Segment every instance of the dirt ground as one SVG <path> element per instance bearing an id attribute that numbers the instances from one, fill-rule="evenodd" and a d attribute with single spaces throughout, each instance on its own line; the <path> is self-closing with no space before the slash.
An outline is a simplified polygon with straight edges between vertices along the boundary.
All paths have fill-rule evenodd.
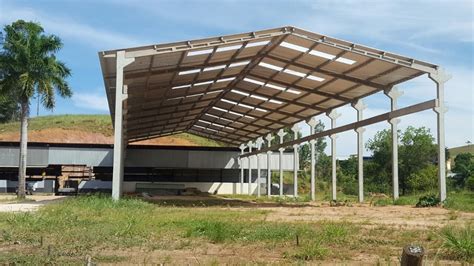
<path id="1" fill-rule="evenodd" d="M 368 230 L 381 226 L 396 229 L 421 229 L 440 228 L 447 225 L 463 225 L 474 222 L 474 213 L 448 210 L 440 207 L 432 208 L 416 208 L 408 206 L 370 206 L 366 204 L 355 204 L 351 206 L 332 207 L 325 203 L 291 203 L 257 202 L 250 200 L 229 199 L 216 196 L 155 196 L 145 200 L 168 206 L 189 206 L 193 203 L 194 208 L 206 208 L 245 211 L 252 207 L 267 211 L 266 221 L 297 222 L 336 221 L 345 221 L 360 225 Z M 111 261 L 110 264 L 117 265 L 140 264 L 144 265 L 157 263 L 175 265 L 200 265 L 229 264 L 233 265 L 264 264 L 291 264 L 295 261 L 285 259 L 282 255 L 288 247 L 280 246 L 261 246 L 255 244 L 243 245 L 236 243 L 215 244 L 211 243 L 204 243 L 199 240 L 176 238 L 175 242 L 168 240 L 162 243 L 154 243 L 158 248 L 147 247 L 143 248 L 130 248 L 119 250 L 100 249 L 97 254 L 90 254 L 96 259 L 99 253 L 102 258 L 111 257 L 109 258 L 120 257 L 121 261 Z M 362 251 L 354 253 L 354 257 L 343 260 L 318 260 L 307 263 L 311 265 L 353 265 L 400 264 L 398 256 L 383 257 Z M 35 211 L 39 206 L 60 200 L 65 197 L 35 195 L 28 197 L 36 201 L 29 203 L 8 203 L 11 196 L 0 196 L 0 210 L 13 206 L 27 205 L 31 208 L 26 211 Z M 458 261 L 436 261 L 441 265 L 462 265 Z M 427 265 L 434 263 L 433 258 L 427 258 Z M 15 246 L 10 246 L 7 251 L 14 252 Z M 87 257 L 83 260 L 87 262 Z"/>
<path id="2" fill-rule="evenodd" d="M 150 200 L 157 202 L 167 202 L 171 204 L 186 206 L 188 202 L 197 201 L 206 206 L 227 206 L 225 209 L 236 207 L 251 207 L 269 211 L 266 220 L 271 221 L 294 222 L 337 221 L 343 221 L 361 224 L 365 226 L 376 226 L 378 225 L 400 227 L 401 228 L 405 227 L 413 229 L 423 229 L 435 227 L 443 227 L 447 225 L 463 225 L 469 222 L 474 222 L 474 213 L 450 210 L 441 207 L 421 208 L 416 208 L 412 206 L 371 206 L 367 203 L 363 204 L 354 204 L 350 206 L 345 206 L 331 207 L 327 202 L 305 203 L 300 203 L 296 204 L 292 203 L 283 204 L 271 202 L 256 202 L 245 200 L 232 199 L 215 196 L 155 196 Z"/>
<path id="3" fill-rule="evenodd" d="M 51 129 L 35 130 L 28 131 L 28 140 L 31 142 L 63 143 L 78 143 L 101 144 L 113 144 L 113 136 L 106 136 L 102 134 L 77 130 L 70 130 L 58 128 L 49 128 Z M 171 136 L 164 137 L 153 139 L 136 142 L 133 144 L 142 145 L 166 145 L 189 146 L 196 146 L 196 144 L 184 139 Z M 0 134 L 0 141 L 19 141 L 19 132 L 12 132 Z"/>
<path id="4" fill-rule="evenodd" d="M 297 208 L 286 208 L 282 207 L 264 208 L 271 211 L 267 217 L 268 221 L 320 221 L 324 220 L 337 221 L 345 221 L 370 226 L 382 225 L 386 226 L 405 227 L 413 229 L 416 228 L 420 229 L 434 227 L 443 227 L 447 225 L 464 225 L 465 223 L 474 221 L 474 213 L 447 210 L 439 207 L 427 208 L 417 208 L 409 206 L 378 206 L 359 205 L 351 207 L 345 207 L 313 206 Z M 455 215 L 456 219 L 452 219 Z"/>
<path id="5" fill-rule="evenodd" d="M 59 201 L 65 198 L 65 196 L 41 195 L 35 195 L 27 196 L 27 201 L 17 202 L 15 195 L 0 195 L 0 212 L 26 212 L 35 211 L 41 206 L 55 202 Z"/>

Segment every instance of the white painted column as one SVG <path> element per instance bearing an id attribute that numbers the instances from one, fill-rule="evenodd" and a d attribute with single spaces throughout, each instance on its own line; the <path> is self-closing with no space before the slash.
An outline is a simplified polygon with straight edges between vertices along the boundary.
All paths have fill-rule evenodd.
<path id="1" fill-rule="evenodd" d="M 240 157 L 239 159 L 240 169 L 240 194 L 244 194 L 243 190 L 244 182 L 244 171 L 243 162 L 244 158 Z M 239 147 L 241 151 L 241 155 L 243 155 L 246 147 L 244 144 L 241 144 Z"/>
<path id="2" fill-rule="evenodd" d="M 271 180 L 271 157 L 272 151 L 267 151 L 267 192 L 267 196 L 270 197 L 271 197 L 271 189 L 272 185 Z M 273 137 L 271 133 L 270 133 L 268 134 L 267 134 L 265 139 L 267 140 L 267 147 L 271 147 L 272 145 L 271 143 L 273 139 Z"/>
<path id="3" fill-rule="evenodd" d="M 447 196 L 446 183 L 446 166 L 445 143 L 445 121 L 444 117 L 447 110 L 445 106 L 444 99 L 444 84 L 451 78 L 450 74 L 446 73 L 444 69 L 439 69 L 436 74 L 430 74 L 430 78 L 436 83 L 437 87 L 437 105 L 434 109 L 437 115 L 437 130 L 438 152 L 438 173 L 439 193 L 440 201 L 445 201 Z"/>
<path id="4" fill-rule="evenodd" d="M 363 170 L 363 133 L 366 129 L 362 127 L 358 127 L 360 128 L 355 129 L 357 136 L 358 141 L 357 142 L 358 169 L 358 198 L 361 203 L 364 201 L 364 194 L 363 177 L 364 179 Z M 353 105 L 351 106 L 357 110 L 357 121 L 359 121 L 363 120 L 363 110 L 367 107 L 362 100 L 359 100 L 352 104 Z"/>
<path id="5" fill-rule="evenodd" d="M 297 168 L 298 162 L 298 144 L 294 144 L 293 146 L 294 154 L 293 159 L 294 159 L 293 163 L 294 163 L 293 179 L 294 183 L 294 197 L 298 197 L 298 166 Z M 297 140 L 298 138 L 298 133 L 300 129 L 298 125 L 299 124 L 294 124 L 293 128 L 292 126 L 292 130 L 294 133 L 294 140 Z"/>
<path id="6" fill-rule="evenodd" d="M 336 147 L 336 142 L 337 136 L 336 134 L 332 134 L 331 136 L 330 134 L 331 144 L 331 151 L 332 171 L 332 200 L 337 200 L 337 186 L 336 161 L 336 154 L 337 156 Z M 341 116 L 340 115 L 335 109 L 330 112 L 326 113 L 331 120 L 331 128 L 335 128 L 336 126 L 336 119 Z"/>
<path id="7" fill-rule="evenodd" d="M 280 188 L 279 193 L 281 198 L 283 195 L 283 156 L 284 148 L 279 148 L 279 184 Z M 283 139 L 286 134 L 283 129 L 280 129 L 277 134 L 279 137 L 279 143 L 281 144 L 283 143 Z"/>
<path id="8" fill-rule="evenodd" d="M 257 156 L 257 182 L 256 180 L 257 188 L 257 197 L 260 197 L 261 195 L 261 153 L 258 153 Z M 262 137 L 258 137 L 256 141 L 256 146 L 257 150 L 261 150 L 262 145 L 264 142 Z"/>
<path id="9" fill-rule="evenodd" d="M 134 58 L 125 58 L 125 51 L 117 51 L 116 56 L 116 87 L 115 99 L 114 122 L 114 136 L 113 167 L 112 190 L 112 198 L 115 200 L 119 200 L 122 194 L 122 190 L 124 163 L 124 158 L 126 146 L 123 133 L 123 101 L 127 98 L 126 89 L 124 86 L 123 77 L 123 71 L 126 66 L 134 62 Z"/>
<path id="10" fill-rule="evenodd" d="M 248 159 L 248 195 L 251 195 L 252 193 L 251 187 L 252 183 L 252 168 L 251 157 L 253 156 L 249 156 L 247 157 Z M 252 141 L 249 141 L 247 144 L 247 145 L 249 149 L 249 154 L 250 152 L 251 154 L 253 145 L 254 145 Z"/>
<path id="11" fill-rule="evenodd" d="M 310 175 L 310 185 L 311 201 L 315 201 L 316 197 L 315 196 L 315 174 L 316 170 L 315 168 L 316 164 L 315 155 L 315 145 L 316 141 L 317 140 L 313 139 L 309 141 L 310 145 L 311 168 Z M 310 128 L 310 133 L 312 136 L 315 132 L 315 128 L 317 124 L 317 122 L 315 118 L 314 117 L 307 121 L 307 123 Z"/>
<path id="12" fill-rule="evenodd" d="M 389 120 L 390 125 L 391 123 L 392 143 L 392 172 L 393 194 L 393 199 L 395 200 L 399 198 L 399 186 L 398 163 L 398 124 L 401 120 L 398 118 L 394 118 Z M 384 93 L 391 99 L 391 111 L 398 110 L 397 102 L 398 98 L 403 95 L 403 91 L 399 91 L 397 87 L 393 87 Z"/>

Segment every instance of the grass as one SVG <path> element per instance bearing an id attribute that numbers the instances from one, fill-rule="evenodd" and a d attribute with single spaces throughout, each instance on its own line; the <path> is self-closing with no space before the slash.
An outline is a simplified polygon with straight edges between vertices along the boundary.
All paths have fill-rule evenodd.
<path id="1" fill-rule="evenodd" d="M 443 246 L 447 251 L 447 253 L 451 258 L 456 259 L 464 260 L 470 262 L 474 262 L 474 230 L 470 224 L 467 224 L 464 228 L 460 228 L 448 227 L 443 229 L 441 233 L 441 237 L 443 238 Z"/>
<path id="2" fill-rule="evenodd" d="M 90 256 L 93 262 L 116 263 L 128 261 L 127 252 L 137 252 L 191 250 L 217 245 L 222 249 L 238 250 L 244 247 L 252 247 L 252 252 L 269 252 L 286 260 L 287 263 L 310 260 L 350 260 L 354 254 L 360 252 L 379 255 L 380 258 L 398 256 L 398 249 L 407 243 L 419 242 L 432 253 L 441 248 L 443 252 L 440 257 L 466 261 L 472 258 L 472 253 L 466 253 L 472 246 L 472 229 L 468 229 L 467 233 L 458 228 L 449 229 L 410 229 L 398 230 L 383 226 L 369 227 L 349 222 L 324 221 L 304 222 L 266 221 L 269 211 L 253 208 L 191 207 L 160 206 L 137 199 L 129 198 L 116 202 L 105 196 L 84 196 L 75 198 L 69 198 L 62 202 L 44 206 L 36 213 L 0 213 L 0 263 L 35 264 L 84 264 L 86 257 Z M 455 238 L 460 241 L 447 241 Z"/>
<path id="3" fill-rule="evenodd" d="M 29 119 L 29 125 L 28 123 L 29 130 L 40 130 L 53 128 L 57 128 L 73 130 L 81 130 L 96 133 L 100 133 L 106 136 L 113 136 L 113 131 L 110 115 L 53 115 L 51 116 L 42 116 Z M 19 131 L 20 126 L 20 122 L 11 122 L 9 123 L 0 124 L 0 133 L 16 132 Z"/>
<path id="4" fill-rule="evenodd" d="M 468 191 L 452 191 L 448 193 L 447 199 L 444 203 L 443 206 L 448 209 L 453 210 L 458 210 L 470 212 L 474 212 L 474 192 Z M 390 198 L 378 199 L 372 203 L 376 206 L 399 205 L 408 205 L 415 206 L 418 201 L 420 197 L 432 194 L 436 194 L 436 192 L 426 192 L 421 194 L 411 195 L 405 195 L 394 201 Z"/>
<path id="5" fill-rule="evenodd" d="M 448 209 L 465 211 L 474 212 L 474 192 L 470 191 L 453 191 L 449 193 L 448 192 L 448 197 L 445 203 L 444 202 L 444 207 L 448 208 Z"/>
<path id="6" fill-rule="evenodd" d="M 77 130 L 81 131 L 101 134 L 105 136 L 113 136 L 113 129 L 110 116 L 108 115 L 53 115 L 51 116 L 42 116 L 29 119 L 28 130 L 41 130 L 58 128 L 68 130 Z M 204 146 L 215 147 L 226 146 L 225 144 L 187 133 L 182 133 L 174 135 L 174 136 L 188 141 L 198 146 Z M 12 122 L 0 124 L 0 134 L 14 132 L 18 132 L 20 128 L 19 122 Z"/>

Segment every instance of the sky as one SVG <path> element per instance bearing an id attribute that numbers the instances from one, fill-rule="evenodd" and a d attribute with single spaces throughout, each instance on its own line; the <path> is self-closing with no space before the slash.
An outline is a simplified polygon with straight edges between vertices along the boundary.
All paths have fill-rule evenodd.
<path id="1" fill-rule="evenodd" d="M 68 80 L 75 94 L 71 99 L 59 99 L 53 112 L 40 109 L 40 115 L 61 114 L 108 114 L 107 102 L 97 53 L 104 50 L 196 39 L 245 32 L 290 25 L 333 37 L 395 53 L 442 66 L 454 77 L 446 83 L 445 95 L 448 111 L 446 115 L 446 143 L 449 148 L 464 145 L 469 141 L 474 142 L 474 1 L 449 0 L 443 1 L 393 1 L 374 0 L 330 1 L 231 1 L 225 0 L 205 1 L 181 1 L 113 0 L 49 1 L 45 0 L 31 1 L 16 1 L 0 0 L 0 25 L 3 26 L 19 19 L 39 22 L 47 33 L 57 35 L 64 41 L 64 47 L 57 56 L 72 69 L 72 75 Z M 436 85 L 426 75 L 399 85 L 404 94 L 399 100 L 399 108 L 436 98 Z M 436 138 L 436 115 L 431 109 L 423 112 L 403 117 L 399 126 L 402 130 L 409 126 L 427 126 Z M 385 95 L 378 93 L 364 99 L 367 109 L 363 111 L 366 118 L 389 111 L 391 102 Z M 352 130 L 339 134 L 337 156 L 343 158 L 356 153 L 356 134 Z M 337 109 L 342 115 L 337 121 L 338 126 L 356 121 L 356 112 L 351 106 L 344 106 Z M 385 122 L 367 126 L 363 138 L 368 141 L 377 131 L 389 128 L 389 124 Z M 317 116 L 325 125 L 329 128 L 329 119 L 324 116 Z M 307 126 L 302 124 L 303 135 L 307 135 L 309 130 Z"/>

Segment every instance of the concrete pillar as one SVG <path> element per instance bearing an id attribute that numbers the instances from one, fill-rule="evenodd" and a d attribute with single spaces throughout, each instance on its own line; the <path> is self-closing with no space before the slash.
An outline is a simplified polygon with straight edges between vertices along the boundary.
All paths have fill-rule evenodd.
<path id="1" fill-rule="evenodd" d="M 256 181 L 257 187 L 257 197 L 260 197 L 261 195 L 261 155 L 259 152 L 257 155 L 257 183 Z M 258 137 L 256 141 L 256 146 L 257 150 L 260 150 L 264 142 L 262 137 Z"/>
<path id="2" fill-rule="evenodd" d="M 293 146 L 294 154 L 293 159 L 294 159 L 293 163 L 294 169 L 293 173 L 294 189 L 294 197 L 298 197 L 298 166 L 297 168 L 298 162 L 298 144 L 294 144 Z M 294 124 L 293 128 L 292 126 L 292 130 L 294 133 L 294 140 L 297 140 L 298 138 L 298 134 L 300 130 L 298 124 Z"/>
<path id="3" fill-rule="evenodd" d="M 112 191 L 112 198 L 116 200 L 120 199 L 122 192 L 123 175 L 124 165 L 124 158 L 126 146 L 123 131 L 123 102 L 127 97 L 126 88 L 124 87 L 123 76 L 123 71 L 126 66 L 134 62 L 134 58 L 125 58 L 125 51 L 117 51 L 116 56 L 116 88 L 114 118 L 114 147 L 113 168 Z"/>
<path id="4" fill-rule="evenodd" d="M 316 164 L 315 153 L 315 147 L 316 139 L 315 141 L 314 139 L 309 141 L 310 145 L 311 168 L 310 173 L 310 186 L 311 200 L 315 202 L 315 174 L 316 170 L 315 168 Z M 310 133 L 311 135 L 315 133 L 315 128 L 318 123 L 314 117 L 307 121 L 307 123 L 310 127 Z"/>
<path id="5" fill-rule="evenodd" d="M 357 140 L 357 145 L 358 167 L 358 198 L 361 203 L 364 201 L 363 177 L 363 133 L 366 129 L 362 127 L 358 127 L 360 128 L 355 129 L 357 136 L 358 142 Z M 362 100 L 359 100 L 352 104 L 353 105 L 351 106 L 357 110 L 357 121 L 361 121 L 363 118 L 363 110 L 367 107 Z"/>
<path id="6" fill-rule="evenodd" d="M 284 148 L 279 148 L 279 176 L 280 196 L 281 198 L 283 195 L 283 156 Z M 286 134 L 283 129 L 280 129 L 277 134 L 279 137 L 279 143 L 281 144 L 283 143 L 283 139 Z"/>
<path id="7" fill-rule="evenodd" d="M 389 119 L 389 123 L 391 124 L 392 142 L 392 162 L 393 196 L 394 201 L 399 198 L 399 187 L 398 164 L 398 124 L 401 120 L 397 118 Z M 397 102 L 398 98 L 403 95 L 403 91 L 399 91 L 397 87 L 393 87 L 384 93 L 391 99 L 391 111 L 398 109 Z"/>
<path id="8" fill-rule="evenodd" d="M 251 187 L 252 181 L 252 163 L 251 156 L 246 157 L 248 158 L 248 195 L 251 195 L 252 193 Z M 249 154 L 250 152 L 251 154 L 253 145 L 254 145 L 252 141 L 249 141 L 247 144 L 247 145 L 249 149 Z"/>
<path id="9" fill-rule="evenodd" d="M 430 78 L 434 81 L 437 87 L 437 105 L 434 109 L 437 115 L 437 130 L 438 152 L 438 171 L 439 193 L 440 200 L 442 201 L 446 200 L 447 195 L 446 184 L 446 168 L 445 145 L 445 124 L 444 117 L 447 110 L 445 106 L 444 99 L 444 84 L 451 78 L 450 74 L 446 73 L 444 69 L 439 69 L 436 74 L 430 74 Z"/>
<path id="10" fill-rule="evenodd" d="M 240 194 L 244 194 L 243 190 L 244 180 L 244 171 L 243 162 L 244 158 L 239 158 L 240 172 Z M 241 151 L 241 155 L 243 155 L 246 147 L 244 144 L 241 144 L 239 147 Z"/>
<path id="11" fill-rule="evenodd" d="M 331 143 L 331 147 L 332 175 L 332 200 L 336 201 L 337 197 L 337 192 L 336 165 L 336 153 L 337 155 L 336 148 L 336 140 L 337 136 L 336 134 L 332 134 L 331 136 L 330 134 Z M 335 128 L 336 126 L 336 119 L 341 116 L 340 115 L 334 108 L 333 110 L 327 113 L 327 115 L 331 120 L 331 128 Z"/>
<path id="12" fill-rule="evenodd" d="M 271 184 L 272 186 L 271 179 L 271 157 L 272 151 L 267 151 L 267 192 L 267 197 L 271 197 Z M 268 133 L 265 138 L 267 141 L 267 147 L 271 147 L 272 145 L 271 143 L 274 138 L 273 137 L 271 133 Z"/>

